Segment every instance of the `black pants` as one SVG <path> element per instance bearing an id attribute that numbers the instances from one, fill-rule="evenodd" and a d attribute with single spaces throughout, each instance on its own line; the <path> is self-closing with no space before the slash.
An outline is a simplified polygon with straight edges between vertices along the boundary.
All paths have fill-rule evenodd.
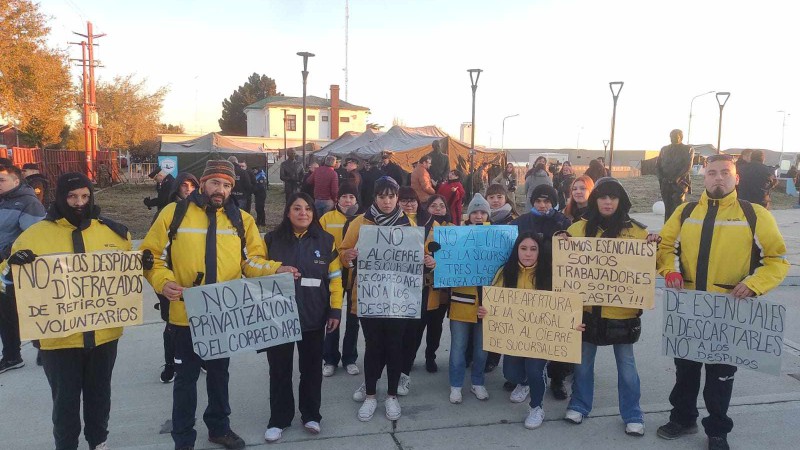
<path id="1" fill-rule="evenodd" d="M 665 209 L 665 222 L 669 219 L 677 207 L 684 202 L 685 197 L 687 190 L 684 186 L 679 184 L 662 182 L 660 185 L 661 194 Z"/>
<path id="2" fill-rule="evenodd" d="M 408 324 L 409 319 L 369 318 L 360 318 L 365 340 L 365 347 L 364 366 L 366 390 L 366 395 L 375 395 L 377 383 L 381 376 L 384 365 L 387 367 L 388 395 L 396 395 L 400 377 L 403 358 L 402 346 L 405 329 Z"/>
<path id="3" fill-rule="evenodd" d="M 355 363 L 358 357 L 357 345 L 359 329 L 359 320 L 356 314 L 351 314 L 348 301 L 345 323 L 345 330 L 341 353 L 339 349 L 340 329 L 342 328 L 342 324 L 334 331 L 325 335 L 323 351 L 323 357 L 325 364 L 336 366 L 341 362 L 343 367 Z"/>
<path id="4" fill-rule="evenodd" d="M 440 346 L 440 342 L 443 329 L 443 321 L 448 309 L 447 305 L 440 305 L 439 309 L 427 311 L 424 313 L 422 326 L 417 329 L 417 339 L 415 349 L 418 350 L 421 345 L 423 333 L 425 332 L 426 342 L 425 356 L 426 360 L 436 360 L 436 352 Z"/>
<path id="5" fill-rule="evenodd" d="M 164 331 L 163 332 L 164 355 L 165 365 L 173 365 L 175 355 L 173 338 L 173 334 L 170 330 L 169 321 L 169 300 L 160 294 L 156 294 L 159 301 L 159 309 L 162 320 L 166 322 Z"/>
<path id="6" fill-rule="evenodd" d="M 723 364 L 705 364 L 706 374 L 703 396 L 709 416 L 703 419 L 702 423 L 708 436 L 717 437 L 725 437 L 733 429 L 733 421 L 727 414 L 732 393 L 734 377 L 737 367 Z M 669 400 L 673 407 L 669 420 L 685 426 L 693 425 L 699 415 L 696 405 L 700 387 L 701 370 L 704 363 L 675 358 L 676 374 L 676 383 L 670 395 Z"/>
<path id="7" fill-rule="evenodd" d="M 255 205 L 256 213 L 256 224 L 260 226 L 264 226 L 266 224 L 265 219 L 266 188 L 264 185 L 263 185 L 258 185 L 254 190 Z"/>
<path id="8" fill-rule="evenodd" d="M 292 381 L 293 371 L 294 349 L 296 343 L 298 351 L 298 364 L 300 373 L 299 392 L 299 407 L 302 422 L 306 423 L 310 421 L 320 422 L 321 390 L 322 378 L 322 352 L 325 329 L 303 332 L 301 341 L 289 343 L 271 347 L 266 350 L 269 366 L 270 388 L 270 407 L 271 415 L 268 423 L 268 427 L 286 428 L 290 426 L 295 414 L 295 406 Z"/>
<path id="9" fill-rule="evenodd" d="M 115 340 L 90 349 L 75 348 L 52 350 L 42 350 L 41 355 L 44 371 L 51 389 L 53 404 L 52 419 L 56 450 L 74 450 L 78 448 L 81 429 L 81 396 L 83 398 L 84 435 L 91 449 L 108 440 L 108 425 L 111 403 L 111 378 L 116 358 L 118 341 Z"/>
<path id="10" fill-rule="evenodd" d="M 556 361 L 549 361 L 547 365 L 547 374 L 550 379 L 551 377 L 551 382 L 557 384 L 563 383 L 567 376 L 574 372 L 574 364 Z"/>
<path id="11" fill-rule="evenodd" d="M 0 293 L 0 340 L 2 340 L 2 358 L 8 360 L 16 360 L 21 359 L 21 345 L 19 327 L 19 321 L 17 313 L 17 305 L 13 285 L 8 285 L 5 293 Z"/>
<path id="12" fill-rule="evenodd" d="M 168 328 L 174 342 L 176 376 L 173 387 L 172 436 L 176 448 L 187 446 L 194 446 L 197 434 L 194 428 L 197 405 L 197 382 L 201 369 L 201 358 L 193 352 L 189 327 L 170 324 Z M 210 437 L 220 437 L 226 435 L 230 429 L 229 416 L 231 412 L 229 402 L 228 388 L 229 378 L 229 357 L 205 361 L 207 371 L 206 382 L 208 405 L 203 415 L 203 419 L 208 428 Z"/>
<path id="13" fill-rule="evenodd" d="M 404 330 L 402 342 L 402 357 L 401 372 L 408 375 L 410 374 L 414 363 L 419 345 L 421 334 L 425 327 L 425 320 L 427 310 L 420 319 L 408 319 L 407 324 Z"/>

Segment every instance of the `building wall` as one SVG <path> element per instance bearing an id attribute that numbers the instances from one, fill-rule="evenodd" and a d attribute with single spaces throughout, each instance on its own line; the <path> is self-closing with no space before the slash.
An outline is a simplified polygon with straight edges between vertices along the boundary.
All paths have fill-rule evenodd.
<path id="1" fill-rule="evenodd" d="M 248 123 L 247 128 L 248 136 L 256 136 L 278 138 L 283 138 L 284 112 L 285 108 L 287 117 L 295 115 L 295 130 L 286 130 L 286 139 L 302 139 L 302 108 L 273 106 L 268 108 L 269 114 L 265 120 L 263 110 L 247 110 Z M 330 109 L 307 108 L 306 114 L 309 119 L 306 123 L 306 140 L 330 140 Z M 363 132 L 366 128 L 368 114 L 367 111 L 356 111 L 344 109 L 340 109 L 340 119 L 339 126 L 340 134 L 349 131 Z M 264 123 L 268 126 L 269 133 L 265 133 Z M 342 118 L 347 118 L 348 122 L 342 122 Z"/>
<path id="2" fill-rule="evenodd" d="M 265 117 L 265 114 L 263 110 L 246 110 L 247 126 L 247 136 L 266 136 L 267 123 L 268 117 Z"/>

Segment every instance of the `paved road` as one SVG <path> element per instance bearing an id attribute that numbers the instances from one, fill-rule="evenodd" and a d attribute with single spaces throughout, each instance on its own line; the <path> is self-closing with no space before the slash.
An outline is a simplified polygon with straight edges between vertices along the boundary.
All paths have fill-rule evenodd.
<path id="1" fill-rule="evenodd" d="M 597 360 L 595 410 L 581 426 L 572 425 L 561 421 L 567 403 L 545 396 L 546 423 L 539 429 L 531 432 L 521 426 L 528 406 L 511 404 L 502 390 L 502 376 L 499 370 L 487 376 L 490 399 L 481 403 L 465 391 L 465 402 L 459 406 L 448 403 L 447 365 L 449 333 L 445 331 L 437 361 L 443 372 L 427 374 L 420 358 L 413 371 L 411 394 L 401 399 L 403 417 L 394 424 L 383 417 L 382 403 L 371 423 L 360 423 L 355 416 L 359 405 L 350 399 L 353 390 L 361 383 L 361 376 L 349 376 L 342 370 L 323 382 L 322 435 L 313 436 L 303 433 L 298 414 L 293 426 L 284 433 L 284 441 L 276 447 L 290 449 L 371 448 L 375 449 L 570 448 L 601 448 L 704 449 L 706 442 L 703 433 L 670 442 L 656 438 L 655 429 L 667 420 L 669 407 L 667 399 L 674 380 L 672 360 L 659 355 L 661 313 L 658 309 L 644 313 L 642 338 L 635 348 L 642 384 L 642 401 L 647 429 L 644 438 L 627 437 L 617 411 L 616 375 L 611 348 L 600 349 Z M 157 380 L 162 362 L 161 324 L 157 311 L 146 306 L 145 325 L 127 329 L 121 341 L 113 382 L 110 447 L 120 449 L 172 449 L 171 436 L 160 432 L 171 411 L 171 385 L 163 385 Z M 800 351 L 786 349 L 781 376 L 771 376 L 744 370 L 737 372 L 731 411 L 736 426 L 729 439 L 735 449 L 796 449 L 800 436 Z M 33 363 L 36 350 L 26 343 L 22 351 L 28 366 L 0 375 L 0 449 L 52 449 L 50 392 L 42 370 Z M 265 355 L 249 354 L 234 358 L 231 365 L 232 426 L 252 447 L 267 448 L 263 435 L 269 415 L 267 363 Z M 800 210 L 776 211 L 776 215 L 790 250 L 791 275 L 800 279 Z M 788 324 L 800 324 L 797 288 L 786 284 L 773 292 L 772 298 L 785 304 L 789 310 Z M 207 442 L 202 409 L 198 410 L 198 449 L 219 448 Z M 785 335 L 788 344 L 800 349 L 800 327 L 789 327 Z M 636 216 L 656 231 L 661 220 L 651 213 Z M 206 404 L 201 376 L 199 405 Z M 152 305 L 156 298 L 149 290 L 144 303 Z M 379 385 L 379 397 L 385 393 L 385 385 Z M 363 342 L 358 346 L 363 355 Z"/>

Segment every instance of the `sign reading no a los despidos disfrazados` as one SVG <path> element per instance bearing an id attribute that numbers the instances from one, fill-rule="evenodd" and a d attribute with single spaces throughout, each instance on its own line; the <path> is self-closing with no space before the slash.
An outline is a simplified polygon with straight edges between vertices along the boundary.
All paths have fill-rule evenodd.
<path id="1" fill-rule="evenodd" d="M 362 317 L 407 318 L 421 318 L 422 298 L 424 246 L 424 228 L 407 226 L 384 226 L 364 225 L 360 229 L 357 247 L 359 254 L 357 261 L 357 316 Z"/>
<path id="2" fill-rule="evenodd" d="M 126 252 L 116 251 L 88 253 L 48 255 L 38 257 L 30 264 L 11 266 L 14 280 L 21 340 L 29 340 L 64 337 L 77 333 L 142 324 L 143 280 L 141 252 Z"/>
<path id="3" fill-rule="evenodd" d="M 270 276 L 238 279 L 220 283 L 198 286 L 184 290 L 183 294 L 195 353 L 205 360 L 225 358 L 238 353 L 263 349 L 290 342 L 300 341 L 302 337 L 295 295 L 294 275 L 287 273 Z"/>
<path id="4" fill-rule="evenodd" d="M 446 226 L 434 227 L 434 241 L 440 245 L 440 249 L 434 254 L 437 264 L 434 273 L 434 287 L 482 286 L 490 285 L 497 271 L 508 259 L 518 234 L 518 227 L 514 225 L 491 225 L 489 226 Z"/>
<path id="5" fill-rule="evenodd" d="M 783 335 L 787 313 L 785 306 L 763 298 L 748 298 L 738 299 L 728 294 L 690 290 L 665 289 L 663 297 L 662 352 L 666 356 L 713 364 L 719 363 L 738 366 L 775 375 L 780 375 L 783 346 Z"/>

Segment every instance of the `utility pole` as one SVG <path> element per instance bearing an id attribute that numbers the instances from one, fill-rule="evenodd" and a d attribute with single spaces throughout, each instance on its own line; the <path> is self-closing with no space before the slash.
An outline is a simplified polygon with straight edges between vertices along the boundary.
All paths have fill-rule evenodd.
<path id="1" fill-rule="evenodd" d="M 98 125 L 98 117 L 96 107 L 96 91 L 95 93 L 96 82 L 94 70 L 97 65 L 94 59 L 94 39 L 105 36 L 105 34 L 93 34 L 93 27 L 91 22 L 87 22 L 87 34 L 83 34 L 76 32 L 72 33 L 88 39 L 79 43 L 69 43 L 82 46 L 82 56 L 81 63 L 83 70 L 83 78 L 82 82 L 83 94 L 83 122 L 85 143 L 86 163 L 87 177 L 91 180 L 95 180 L 98 143 L 97 133 Z"/>

